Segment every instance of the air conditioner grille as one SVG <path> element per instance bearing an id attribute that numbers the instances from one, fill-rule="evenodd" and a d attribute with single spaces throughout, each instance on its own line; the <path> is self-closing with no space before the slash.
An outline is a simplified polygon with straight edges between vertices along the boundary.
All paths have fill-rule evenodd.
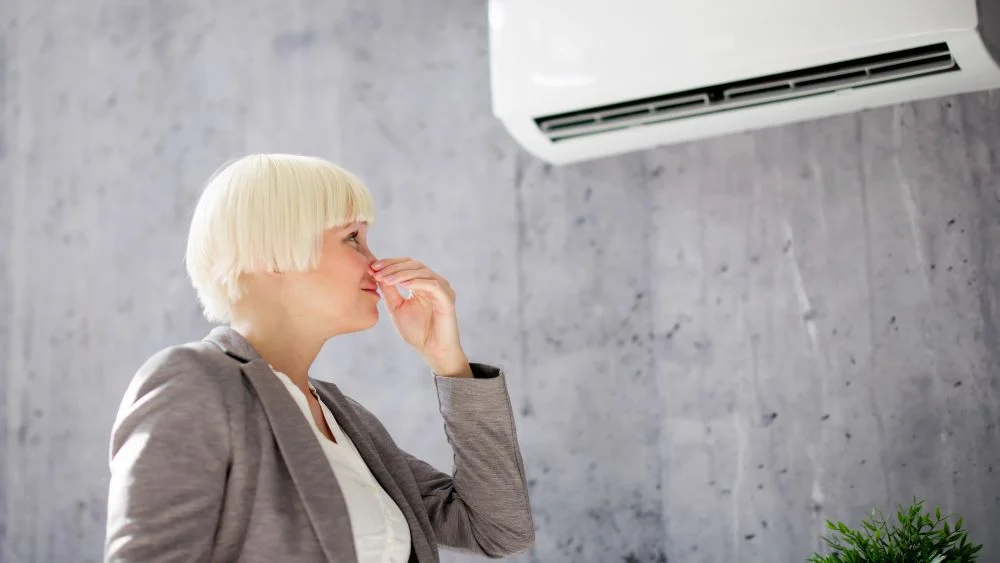
<path id="1" fill-rule="evenodd" d="M 585 109 L 576 111 L 539 117 L 535 121 L 540 130 L 553 142 L 606 131 L 650 124 L 844 90 L 958 70 L 959 66 L 945 43 L 931 45 L 757 78 Z"/>

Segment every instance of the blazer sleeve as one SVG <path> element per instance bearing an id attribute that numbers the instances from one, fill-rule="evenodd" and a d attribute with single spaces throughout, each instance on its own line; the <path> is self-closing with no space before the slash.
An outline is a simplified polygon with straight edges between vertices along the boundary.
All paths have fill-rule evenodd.
<path id="1" fill-rule="evenodd" d="M 173 348 L 160 353 L 149 360 L 134 377 L 125 394 L 112 430 L 110 444 L 110 478 L 104 560 L 109 563 L 177 563 L 209 560 L 222 504 L 229 457 L 228 421 L 220 388 L 199 364 L 192 350 Z"/>
<path id="2" fill-rule="evenodd" d="M 435 376 L 440 409 L 444 422 L 446 435 L 454 453 L 454 474 L 447 475 L 409 454 L 404 454 L 416 479 L 439 544 L 445 547 L 497 558 L 527 550 L 534 542 L 534 529 L 524 470 L 504 374 L 497 368 L 481 364 L 472 364 L 474 379 Z"/>

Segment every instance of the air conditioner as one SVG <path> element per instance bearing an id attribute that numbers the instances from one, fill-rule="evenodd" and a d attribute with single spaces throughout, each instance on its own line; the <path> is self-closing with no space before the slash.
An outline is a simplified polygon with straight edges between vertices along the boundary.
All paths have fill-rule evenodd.
<path id="1" fill-rule="evenodd" d="M 768 127 L 897 103 L 1000 87 L 1000 0 L 490 0 L 489 5 L 490 65 L 493 113 L 526 150 L 549 163 L 564 164 L 722 134 Z"/>

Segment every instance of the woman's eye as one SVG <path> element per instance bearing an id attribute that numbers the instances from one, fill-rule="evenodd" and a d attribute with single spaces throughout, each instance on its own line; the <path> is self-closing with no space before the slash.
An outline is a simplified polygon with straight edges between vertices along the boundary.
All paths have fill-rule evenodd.
<path id="1" fill-rule="evenodd" d="M 349 242 L 357 244 L 360 243 L 359 238 L 359 233 L 360 232 L 356 231 L 352 233 L 351 233 L 347 239 Z"/>

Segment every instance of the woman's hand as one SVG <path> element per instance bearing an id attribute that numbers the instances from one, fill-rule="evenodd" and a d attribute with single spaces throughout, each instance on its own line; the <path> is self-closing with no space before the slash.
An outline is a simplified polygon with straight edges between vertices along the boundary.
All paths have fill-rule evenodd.
<path id="1" fill-rule="evenodd" d="M 460 342 L 455 305 L 455 293 L 448 281 L 421 263 L 410 258 L 390 258 L 374 262 L 370 267 L 397 330 L 406 343 L 414 347 L 437 375 L 471 377 L 471 368 Z M 405 298 L 399 293 L 397 286 L 411 291 L 410 297 Z"/>

